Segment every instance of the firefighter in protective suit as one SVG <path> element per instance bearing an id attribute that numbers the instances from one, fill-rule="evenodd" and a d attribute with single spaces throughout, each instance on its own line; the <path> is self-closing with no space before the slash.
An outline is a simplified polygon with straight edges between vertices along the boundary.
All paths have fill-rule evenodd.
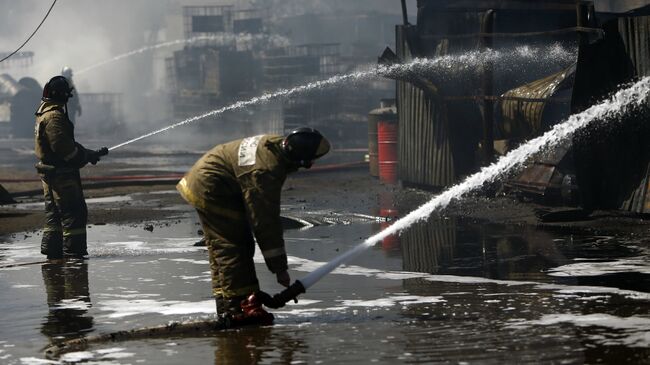
<path id="1" fill-rule="evenodd" d="M 71 122 L 75 125 L 77 116 L 81 117 L 82 111 L 81 102 L 80 98 L 79 93 L 75 86 L 72 78 L 73 72 L 71 68 L 67 66 L 64 66 L 60 74 L 65 77 L 68 81 L 71 87 L 76 90 L 76 94 L 74 98 L 71 98 L 67 104 L 68 116 Z"/>
<path id="2" fill-rule="evenodd" d="M 82 189 L 79 170 L 88 163 L 96 164 L 102 156 L 108 153 L 106 146 L 96 151 L 87 149 L 74 140 L 74 127 L 68 116 L 66 104 L 72 96 L 73 88 L 64 76 L 55 76 L 44 86 L 41 104 L 36 112 L 35 143 L 35 153 L 40 162 L 36 166 L 43 185 L 45 201 L 46 219 L 40 251 L 49 259 L 72 258 L 82 258 L 87 255 L 86 229 L 87 217 L 87 209 Z"/>
<path id="3" fill-rule="evenodd" d="M 298 128 L 285 137 L 274 135 L 258 135 L 218 145 L 201 157 L 179 183 L 177 187 L 183 198 L 197 210 L 207 244 L 212 277 L 212 287 L 220 320 L 228 327 L 257 323 L 262 324 L 272 324 L 273 316 L 262 308 L 261 301 L 250 294 L 261 293 L 253 260 L 256 240 L 268 269 L 276 275 L 278 283 L 286 287 L 290 284 L 280 213 L 281 190 L 287 175 L 301 168 L 310 168 L 314 161 L 328 152 L 330 147 L 329 142 L 317 131 L 311 128 Z"/>

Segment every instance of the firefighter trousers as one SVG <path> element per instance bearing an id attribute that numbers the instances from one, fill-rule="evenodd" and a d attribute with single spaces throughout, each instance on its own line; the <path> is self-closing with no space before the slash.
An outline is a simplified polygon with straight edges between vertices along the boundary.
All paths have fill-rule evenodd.
<path id="1" fill-rule="evenodd" d="M 86 229 L 87 219 L 87 208 L 81 184 L 80 176 L 78 170 L 73 172 L 41 174 L 41 178 L 44 192 L 46 220 L 41 245 L 41 253 L 52 259 L 66 257 L 82 257 L 87 255 Z"/>
<path id="2" fill-rule="evenodd" d="M 220 216 L 197 209 L 203 230 L 209 255 L 209 259 L 212 277 L 212 290 L 217 302 L 217 310 L 219 314 L 229 311 L 239 311 L 239 302 L 250 294 L 260 290 L 253 259 L 255 248 L 255 243 L 250 226 L 242 214 L 242 219 L 233 219 Z"/>

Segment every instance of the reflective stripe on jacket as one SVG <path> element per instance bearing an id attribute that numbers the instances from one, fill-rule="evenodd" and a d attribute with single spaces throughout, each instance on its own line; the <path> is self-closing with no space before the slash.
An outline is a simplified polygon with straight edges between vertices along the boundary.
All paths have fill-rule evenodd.
<path id="1" fill-rule="evenodd" d="M 215 215 L 215 219 L 223 218 L 230 219 L 246 219 L 250 222 L 256 239 L 270 271 L 275 273 L 287 270 L 287 260 L 280 217 L 281 190 L 287 175 L 297 169 L 284 157 L 281 147 L 283 136 L 267 135 L 260 135 L 218 145 L 201 157 L 179 183 L 176 187 L 186 201 L 197 208 Z"/>

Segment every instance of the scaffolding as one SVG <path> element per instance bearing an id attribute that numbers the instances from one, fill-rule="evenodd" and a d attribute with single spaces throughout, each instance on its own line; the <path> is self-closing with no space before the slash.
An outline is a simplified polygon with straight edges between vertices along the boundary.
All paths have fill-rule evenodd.
<path id="1" fill-rule="evenodd" d="M 232 24 L 233 5 L 225 6 L 183 6 L 183 13 L 184 34 L 186 39 L 201 36 L 209 35 L 223 32 L 232 33 Z"/>
<path id="2" fill-rule="evenodd" d="M 344 66 L 341 62 L 340 49 L 339 43 L 329 43 L 325 44 L 309 44 L 285 47 L 271 50 L 263 56 L 263 73 L 265 81 L 265 85 L 269 88 L 280 86 L 287 87 L 302 82 L 331 76 L 344 71 Z"/>
<path id="3" fill-rule="evenodd" d="M 17 67 L 22 68 L 26 68 L 32 66 L 34 53 L 30 51 L 24 52 L 18 52 L 13 55 L 9 58 L 1 63 L 0 64 L 0 69 L 5 69 Z M 0 59 L 4 58 L 10 55 L 12 52 L 0 52 Z"/>

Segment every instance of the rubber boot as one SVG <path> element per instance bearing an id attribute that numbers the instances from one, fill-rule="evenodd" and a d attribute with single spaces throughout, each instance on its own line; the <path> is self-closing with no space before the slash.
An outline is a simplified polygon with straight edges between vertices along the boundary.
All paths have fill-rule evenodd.
<path id="1" fill-rule="evenodd" d="M 216 296 L 215 299 L 218 318 L 217 323 L 217 327 L 226 329 L 233 327 L 233 318 L 241 314 L 241 309 L 240 304 L 244 297 L 225 298 L 220 296 Z"/>
<path id="2" fill-rule="evenodd" d="M 273 314 L 266 311 L 262 306 L 262 302 L 256 293 L 251 293 L 245 300 L 241 301 L 240 308 L 241 306 L 241 312 L 233 316 L 231 322 L 231 326 L 235 327 L 251 325 L 269 325 L 273 324 L 274 318 Z"/>
<path id="3" fill-rule="evenodd" d="M 44 231 L 41 242 L 41 254 L 46 255 L 48 260 L 57 260 L 63 258 L 63 237 L 61 231 Z"/>

